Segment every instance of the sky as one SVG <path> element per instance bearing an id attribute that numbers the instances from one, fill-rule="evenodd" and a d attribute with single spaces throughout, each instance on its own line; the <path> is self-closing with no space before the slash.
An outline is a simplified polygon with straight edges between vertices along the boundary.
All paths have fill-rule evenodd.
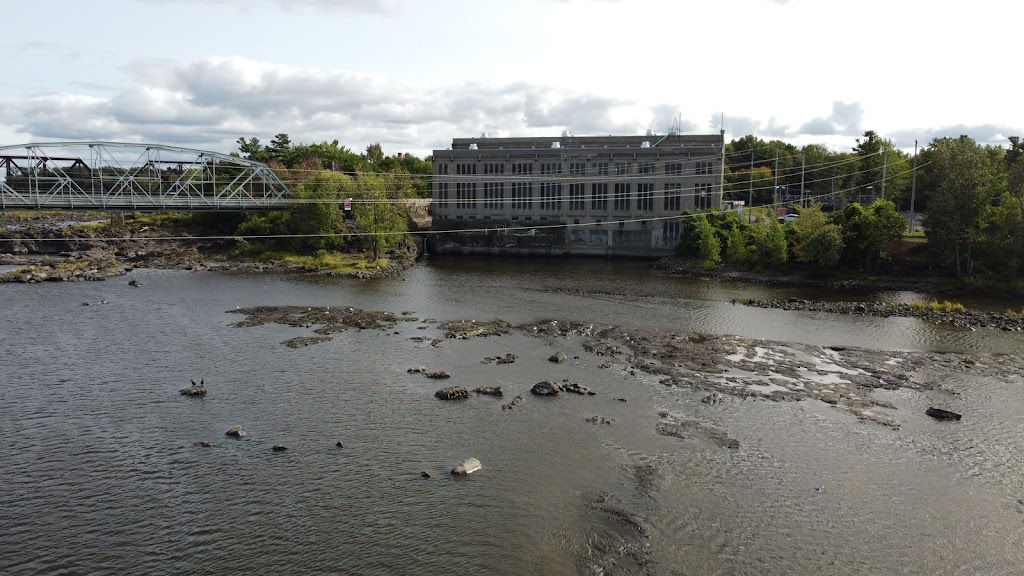
<path id="1" fill-rule="evenodd" d="M 277 133 L 287 133 L 295 144 L 336 140 L 357 152 L 378 141 L 388 155 L 403 152 L 422 156 L 450 147 L 453 137 L 536 136 L 666 133 L 675 121 L 685 134 L 712 134 L 724 129 L 728 140 L 746 135 L 848 151 L 868 129 L 906 149 L 939 137 L 966 134 L 983 144 L 1005 145 L 1009 135 L 1024 135 L 1024 106 L 1020 106 L 1020 12 L 1010 0 L 702 0 L 103 0 L 50 0 L 5 16 L 0 45 L 7 57 L 0 81 L 0 146 L 32 142 L 96 140 L 164 144 L 224 152 L 236 151 L 239 137 L 256 137 L 267 144 Z"/>

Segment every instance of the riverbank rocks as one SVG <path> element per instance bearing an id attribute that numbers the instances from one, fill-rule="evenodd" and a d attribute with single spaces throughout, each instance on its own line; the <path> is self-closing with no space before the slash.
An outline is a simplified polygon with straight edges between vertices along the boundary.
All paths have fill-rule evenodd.
<path id="1" fill-rule="evenodd" d="M 224 435 L 235 438 L 242 438 L 248 435 L 247 433 L 241 426 L 237 425 L 230 428 Z"/>
<path id="2" fill-rule="evenodd" d="M 561 351 L 559 351 L 552 355 L 548 359 L 549 361 L 555 363 L 563 363 L 566 361 L 567 357 L 565 353 Z"/>
<path id="3" fill-rule="evenodd" d="M 451 475 L 463 476 L 475 473 L 482 469 L 482 466 L 479 460 L 475 458 L 468 458 L 451 470 Z"/>
<path id="4" fill-rule="evenodd" d="M 469 392 L 463 386 L 453 386 L 441 389 L 435 392 L 435 397 L 442 400 L 452 400 L 465 399 L 469 398 Z"/>
<path id="5" fill-rule="evenodd" d="M 540 396 L 555 396 L 562 390 L 560 385 L 551 381 L 543 381 L 534 385 L 531 389 L 532 394 Z"/>
<path id="6" fill-rule="evenodd" d="M 477 394 L 490 395 L 499 397 L 503 397 L 503 392 L 501 387 L 485 386 L 480 386 L 473 390 Z"/>
<path id="7" fill-rule="evenodd" d="M 204 386 L 191 386 L 182 389 L 179 391 L 181 395 L 188 396 L 204 397 L 207 393 L 207 388 Z"/>
<path id="8" fill-rule="evenodd" d="M 941 408 L 929 407 L 926 411 L 926 415 L 941 421 L 959 421 L 962 419 L 962 415 L 958 413 L 942 409 Z"/>
<path id="9" fill-rule="evenodd" d="M 833 302 L 790 299 L 786 300 L 774 299 L 748 299 L 745 304 L 752 307 L 832 313 L 833 314 L 853 314 L 882 317 L 913 317 L 935 322 L 944 322 L 954 326 L 969 328 L 990 328 L 1008 331 L 1017 331 L 1024 330 L 1024 317 L 997 312 L 973 310 L 951 310 L 933 309 L 906 303 L 876 302 Z"/>

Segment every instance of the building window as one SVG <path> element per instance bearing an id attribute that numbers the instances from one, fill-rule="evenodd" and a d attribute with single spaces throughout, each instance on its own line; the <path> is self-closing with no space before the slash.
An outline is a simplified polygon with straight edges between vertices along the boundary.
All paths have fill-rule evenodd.
<path id="1" fill-rule="evenodd" d="M 541 163 L 540 175 L 554 175 L 562 173 L 562 164 L 558 162 L 553 162 L 551 163 Z"/>
<path id="2" fill-rule="evenodd" d="M 695 174 L 700 175 L 709 175 L 713 173 L 713 163 L 709 161 L 698 161 L 696 163 Z"/>
<path id="3" fill-rule="evenodd" d="M 654 207 L 653 196 L 654 184 L 650 182 L 642 182 L 637 184 L 637 209 L 641 211 L 653 211 Z"/>
<path id="4" fill-rule="evenodd" d="M 681 211 L 682 187 L 682 183 L 666 183 L 665 187 L 664 204 L 664 211 L 677 212 Z"/>
<path id="5" fill-rule="evenodd" d="M 533 164 L 529 163 L 513 163 L 511 167 L 511 173 L 517 175 L 533 175 Z"/>
<path id="6" fill-rule="evenodd" d="M 705 183 L 700 183 L 695 185 L 694 195 L 695 197 L 695 208 L 699 210 L 711 209 L 711 184 Z"/>
<path id="7" fill-rule="evenodd" d="M 654 162 L 646 161 L 638 164 L 638 174 L 643 175 L 653 175 L 655 172 L 655 166 Z"/>
<path id="8" fill-rule="evenodd" d="M 591 210 L 608 211 L 608 195 L 609 187 L 608 183 L 593 183 L 591 186 L 592 191 Z"/>
<path id="9" fill-rule="evenodd" d="M 569 210 L 574 211 L 581 211 L 585 210 L 585 184 L 581 183 L 571 183 L 569 186 Z"/>
<path id="10" fill-rule="evenodd" d="M 484 207 L 488 209 L 502 209 L 504 205 L 504 183 L 496 182 L 487 182 L 483 184 L 484 196 Z"/>
<path id="11" fill-rule="evenodd" d="M 436 188 L 437 192 L 436 198 L 442 208 L 448 208 L 447 204 L 449 199 L 449 183 L 445 182 L 438 183 Z"/>
<path id="12" fill-rule="evenodd" d="M 461 209 L 469 209 L 475 207 L 477 196 L 476 187 L 476 183 L 460 182 L 456 182 L 456 208 Z"/>
<path id="13" fill-rule="evenodd" d="M 528 210 L 532 209 L 532 183 L 512 183 L 512 203 L 514 209 L 523 210 Z"/>
<path id="14" fill-rule="evenodd" d="M 555 211 L 561 210 L 562 199 L 561 199 L 562 185 L 553 183 L 540 183 L 540 210 Z"/>
<path id="15" fill-rule="evenodd" d="M 616 163 L 615 168 L 615 173 L 617 176 L 630 175 L 631 173 L 631 165 L 628 163 Z"/>
<path id="16" fill-rule="evenodd" d="M 484 163 L 484 174 L 505 174 L 505 165 L 502 163 Z"/>
<path id="17" fill-rule="evenodd" d="M 668 162 L 665 166 L 665 176 L 679 176 L 683 175 L 683 166 L 684 166 L 682 162 Z"/>
<path id="18" fill-rule="evenodd" d="M 477 174 L 477 165 L 474 163 L 461 163 L 456 165 L 456 173 L 460 175 L 473 175 Z"/>
<path id="19" fill-rule="evenodd" d="M 437 174 L 440 175 L 449 175 L 449 164 L 438 164 L 437 167 Z"/>
<path id="20" fill-rule="evenodd" d="M 592 165 L 594 175 L 599 176 L 609 176 L 609 162 L 594 162 Z"/>
<path id="21" fill-rule="evenodd" d="M 664 244 L 669 245 L 674 245 L 679 242 L 680 234 L 680 222 L 677 220 L 673 221 L 669 221 L 663 222 L 662 237 Z"/>
<path id="22" fill-rule="evenodd" d="M 616 183 L 614 187 L 614 200 L 613 209 L 616 211 L 630 211 L 631 202 L 630 198 L 631 186 L 629 183 Z"/>
<path id="23" fill-rule="evenodd" d="M 574 162 L 570 164 L 570 174 L 580 176 L 586 174 L 586 162 Z"/>

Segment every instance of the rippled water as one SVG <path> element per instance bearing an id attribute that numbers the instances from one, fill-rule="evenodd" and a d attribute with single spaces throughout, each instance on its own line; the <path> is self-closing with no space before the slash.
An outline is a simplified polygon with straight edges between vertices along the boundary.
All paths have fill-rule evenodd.
<path id="1" fill-rule="evenodd" d="M 655 574 L 1015 574 L 1024 558 L 1024 432 L 1017 416 L 1021 383 L 989 380 L 951 382 L 963 395 L 955 400 L 907 390 L 881 393 L 898 408 L 901 431 L 862 424 L 820 403 L 729 402 L 716 408 L 702 405 L 699 392 L 659 386 L 655 379 L 614 368 L 605 370 L 572 339 L 557 344 L 578 359 L 559 366 L 545 361 L 554 345 L 525 335 L 452 342 L 437 350 L 409 338 L 437 334 L 436 324 L 400 323 L 391 331 L 346 331 L 325 344 L 290 350 L 279 343 L 309 331 L 278 326 L 236 329 L 234 307 L 287 304 L 412 311 L 421 319 L 504 319 L 514 323 L 557 318 L 838 345 L 1013 354 L 1024 352 L 1021 335 L 982 330 L 971 332 L 905 319 L 839 317 L 733 306 L 733 298 L 790 296 L 795 290 L 660 277 L 635 262 L 436 261 L 389 280 L 369 281 L 137 270 L 128 277 L 100 283 L 0 285 L 0 431 L 6 448 L 0 456 L 0 574 L 148 573 L 423 573 L 559 574 L 576 572 L 591 529 L 604 521 L 583 505 L 587 495 L 601 490 L 649 521 Z M 529 398 L 521 409 L 503 413 L 493 397 L 446 404 L 431 398 L 439 383 L 405 372 L 418 364 L 450 371 L 452 385 L 497 384 L 520 394 L 538 380 L 572 378 L 598 391 L 595 397 Z M 739 452 L 655 435 L 658 409 L 715 423 L 742 442 Z M 484 462 L 481 474 L 465 479 L 419 477 L 424 468 L 444 472 L 470 455 Z M 954 427 L 930 421 L 922 411 L 940 399 L 971 416 Z M 205 379 L 211 392 L 201 401 L 176 394 L 191 379 Z M 482 358 L 510 352 L 520 357 L 512 366 L 481 364 Z M 658 472 L 643 490 L 633 470 L 648 463 Z M 223 436 L 236 423 L 251 433 L 238 442 Z M 611 427 L 584 422 L 592 414 L 613 418 Z M 883 298 L 887 295 L 829 295 L 838 299 Z M 214 441 L 215 449 L 193 446 L 199 440 Z"/>

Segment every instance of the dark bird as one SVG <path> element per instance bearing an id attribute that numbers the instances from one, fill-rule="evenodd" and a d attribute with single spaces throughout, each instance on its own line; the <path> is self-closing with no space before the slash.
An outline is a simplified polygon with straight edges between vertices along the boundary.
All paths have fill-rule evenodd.
<path id="1" fill-rule="evenodd" d="M 200 386 L 205 386 L 205 381 L 206 380 L 202 379 L 201 380 Z"/>
<path id="2" fill-rule="evenodd" d="M 195 387 L 198 385 L 193 381 L 195 380 L 191 380 L 191 384 L 194 388 Z"/>

